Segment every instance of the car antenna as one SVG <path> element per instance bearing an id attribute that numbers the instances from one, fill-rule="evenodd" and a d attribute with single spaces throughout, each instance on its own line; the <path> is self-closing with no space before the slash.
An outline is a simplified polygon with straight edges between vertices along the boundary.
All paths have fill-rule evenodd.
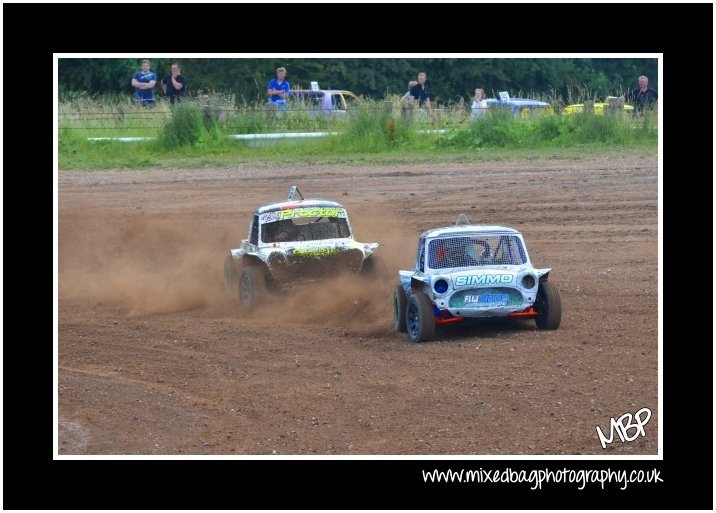
<path id="1" fill-rule="evenodd" d="M 460 213 L 457 218 L 456 222 L 456 226 L 461 225 L 469 225 L 470 223 L 469 219 L 468 218 L 465 213 Z"/>
<path id="2" fill-rule="evenodd" d="M 304 200 L 304 198 L 297 186 L 293 185 L 290 190 L 288 197 L 289 202 L 290 201 L 295 199 L 297 194 L 299 196 L 301 200 Z"/>

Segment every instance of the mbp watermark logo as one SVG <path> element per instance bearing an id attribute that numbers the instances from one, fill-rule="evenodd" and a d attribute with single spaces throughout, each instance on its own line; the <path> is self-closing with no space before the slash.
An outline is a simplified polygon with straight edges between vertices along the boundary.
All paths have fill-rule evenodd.
<path id="1" fill-rule="evenodd" d="M 651 418 L 651 411 L 647 408 L 642 408 L 633 415 L 630 413 L 625 413 L 616 420 L 612 417 L 610 420 L 610 435 L 607 439 L 599 426 L 595 427 L 597 432 L 603 449 L 606 449 L 606 445 L 612 443 L 614 439 L 614 435 L 615 429 L 622 442 L 629 442 L 634 441 L 637 437 L 646 435 L 644 427 Z M 630 437 L 629 430 L 634 429 L 634 433 Z"/>

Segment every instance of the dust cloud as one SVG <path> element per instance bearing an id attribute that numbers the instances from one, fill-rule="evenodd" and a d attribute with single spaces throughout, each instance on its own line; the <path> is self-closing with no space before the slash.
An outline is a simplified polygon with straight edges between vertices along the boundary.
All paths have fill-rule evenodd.
<path id="1" fill-rule="evenodd" d="M 155 313 L 167 313 L 202 308 L 210 308 L 224 300 L 222 276 L 223 253 L 229 248 L 227 232 L 205 221 L 185 218 L 173 219 L 145 216 L 114 218 L 102 213 L 90 213 L 85 216 L 64 216 L 60 219 L 59 236 L 59 298 L 89 298 L 99 301 L 113 301 L 127 309 L 129 315 L 141 315 Z"/>
<path id="2" fill-rule="evenodd" d="M 209 315 L 257 316 L 278 323 L 317 324 L 346 328 L 357 334 L 377 336 L 392 332 L 392 292 L 398 282 L 397 270 L 411 268 L 418 234 L 405 233 L 395 216 L 387 215 L 367 212 L 350 214 L 355 238 L 361 242 L 379 242 L 380 246 L 374 255 L 377 265 L 371 276 L 343 274 L 300 283 L 268 294 L 263 305 L 254 312 L 247 313 L 240 310 L 237 290 L 225 291 L 223 279 L 223 264 L 229 249 L 238 245 L 243 233 L 237 237 L 236 219 L 223 222 L 213 219 L 202 219 L 200 215 L 154 215 L 114 216 L 105 212 L 89 212 L 85 215 L 66 215 L 61 217 L 59 235 L 59 283 L 60 299 L 85 299 L 116 304 L 126 310 L 128 316 L 141 316 L 200 310 Z"/>

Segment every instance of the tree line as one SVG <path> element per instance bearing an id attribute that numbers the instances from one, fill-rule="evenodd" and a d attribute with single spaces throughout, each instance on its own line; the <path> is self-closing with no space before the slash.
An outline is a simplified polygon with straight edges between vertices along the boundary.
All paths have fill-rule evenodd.
<path id="1" fill-rule="evenodd" d="M 245 58 L 150 58 L 158 80 L 168 75 L 171 63 L 179 62 L 188 81 L 190 93 L 220 93 L 234 96 L 237 104 L 266 101 L 266 85 L 280 65 L 288 69 L 287 79 L 293 88 L 310 88 L 311 81 L 316 81 L 324 89 L 344 89 L 376 100 L 406 92 L 408 80 L 414 80 L 419 72 L 425 71 L 436 102 L 443 104 L 472 99 L 475 87 L 483 88 L 490 97 L 500 91 L 508 91 L 511 96 L 538 97 L 558 96 L 567 100 L 578 91 L 584 96 L 603 98 L 609 95 L 617 95 L 637 86 L 638 75 L 649 76 L 649 86 L 658 90 L 657 58 L 432 58 L 421 59 L 409 58 Z M 61 58 L 58 63 L 59 87 L 60 95 L 82 92 L 91 95 L 131 95 L 133 90 L 130 84 L 133 74 L 140 69 L 141 58 Z"/>

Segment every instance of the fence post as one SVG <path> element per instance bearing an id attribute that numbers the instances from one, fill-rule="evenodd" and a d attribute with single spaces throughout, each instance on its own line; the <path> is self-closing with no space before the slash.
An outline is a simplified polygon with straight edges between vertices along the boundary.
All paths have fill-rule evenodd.
<path id="1" fill-rule="evenodd" d="M 614 115 L 622 113 L 624 108 L 624 97 L 618 97 L 616 98 L 609 98 L 608 103 L 607 114 Z"/>
<path id="2" fill-rule="evenodd" d="M 402 101 L 401 106 L 401 116 L 404 121 L 412 121 L 415 106 L 415 102 L 411 99 L 407 99 Z"/>
<path id="3" fill-rule="evenodd" d="M 227 120 L 227 109 L 223 106 L 219 106 L 203 105 L 204 118 L 206 122 L 212 122 L 216 123 L 220 125 L 224 125 Z"/>

